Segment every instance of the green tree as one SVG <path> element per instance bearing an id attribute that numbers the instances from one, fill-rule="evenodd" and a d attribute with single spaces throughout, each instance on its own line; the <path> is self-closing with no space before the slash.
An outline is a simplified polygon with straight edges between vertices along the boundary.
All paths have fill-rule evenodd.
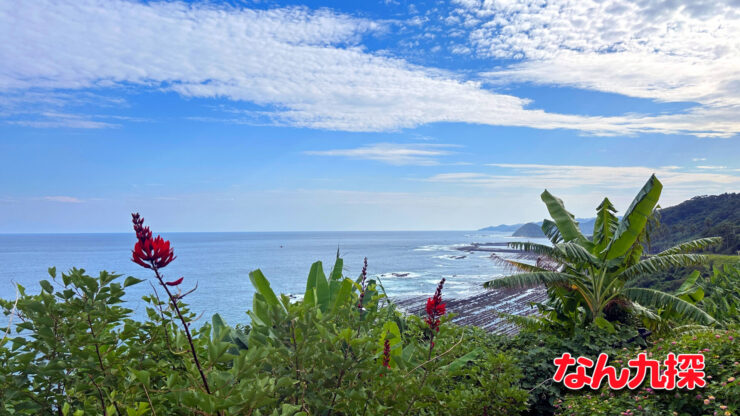
<path id="1" fill-rule="evenodd" d="M 544 284 L 548 288 L 549 301 L 539 306 L 544 315 L 552 321 L 560 321 L 571 327 L 578 325 L 585 326 L 592 322 L 610 327 L 609 321 L 617 320 L 620 310 L 648 319 L 657 319 L 660 313 L 665 312 L 680 319 L 706 325 L 715 321 L 709 314 L 697 307 L 691 299 L 651 289 L 628 287 L 627 284 L 647 275 L 674 267 L 707 263 L 706 256 L 690 253 L 721 242 L 717 237 L 699 239 L 680 244 L 652 256 L 645 256 L 645 247 L 649 242 L 650 231 L 655 226 L 655 209 L 663 186 L 653 174 L 642 188 L 620 220 L 615 215 L 616 209 L 606 197 L 598 207 L 593 236 L 589 239 L 581 233 L 574 216 L 566 210 L 563 201 L 544 190 L 541 197 L 553 219 L 543 221 L 542 229 L 553 245 L 524 242 L 509 243 L 511 247 L 539 256 L 537 264 L 533 265 L 510 260 L 501 260 L 524 272 L 486 282 L 487 288 L 516 288 L 531 287 Z M 685 292 L 692 292 L 692 288 L 681 288 Z"/>

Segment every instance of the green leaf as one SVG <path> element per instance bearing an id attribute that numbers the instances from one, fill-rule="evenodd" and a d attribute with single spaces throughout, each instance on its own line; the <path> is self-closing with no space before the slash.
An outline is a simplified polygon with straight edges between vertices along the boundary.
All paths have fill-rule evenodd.
<path id="1" fill-rule="evenodd" d="M 343 259 L 339 257 L 337 257 L 333 268 L 330 276 L 330 280 L 338 281 L 342 279 Z"/>
<path id="2" fill-rule="evenodd" d="M 696 284 L 697 281 L 700 275 L 700 271 L 696 270 L 690 274 L 676 292 L 675 295 L 684 300 L 693 304 L 697 303 L 703 299 L 705 294 L 704 290 Z"/>
<path id="3" fill-rule="evenodd" d="M 613 259 L 624 255 L 637 240 L 642 232 L 658 201 L 662 190 L 662 184 L 653 174 L 637 195 L 625 213 L 617 228 L 616 232 L 605 250 L 607 259 Z"/>
<path id="4" fill-rule="evenodd" d="M 217 313 L 212 316 L 212 336 L 213 340 L 218 339 L 219 335 L 224 328 L 227 328 L 227 326 L 221 315 Z"/>
<path id="5" fill-rule="evenodd" d="M 306 288 L 303 301 L 304 305 L 309 306 L 315 306 L 316 302 L 316 298 L 315 293 L 317 282 L 318 272 L 322 269 L 320 261 L 312 264 L 310 269 L 309 274 L 307 279 Z M 323 275 L 323 270 L 321 272 Z"/>
<path id="6" fill-rule="evenodd" d="M 608 332 L 608 333 L 612 334 L 616 333 L 616 330 L 612 323 L 611 323 L 602 317 L 600 316 L 595 318 L 594 323 L 596 326 Z"/>
<path id="7" fill-rule="evenodd" d="M 558 229 L 562 237 L 565 242 L 575 241 L 582 246 L 589 246 L 591 243 L 584 237 L 579 228 L 574 216 L 569 212 L 565 208 L 562 200 L 554 196 L 546 190 L 541 194 L 541 198 L 546 205 L 548 210 Z"/>
<path id="8" fill-rule="evenodd" d="M 56 276 L 56 267 L 49 267 L 47 270 L 49 275 L 53 278 L 57 277 Z"/>
<path id="9" fill-rule="evenodd" d="M 483 283 L 485 288 L 527 288 L 537 286 L 543 284 L 547 285 L 549 284 L 561 282 L 567 282 L 571 280 L 576 280 L 580 279 L 576 276 L 565 273 L 546 271 L 548 272 L 536 272 L 522 273 L 504 277 Z"/>
<path id="10" fill-rule="evenodd" d="M 612 238 L 618 226 L 619 220 L 614 214 L 616 210 L 608 198 L 605 198 L 597 208 L 597 215 L 594 224 L 593 241 L 595 245 L 594 252 L 599 253 L 603 252 Z"/>
<path id="11" fill-rule="evenodd" d="M 544 219 L 541 228 L 543 232 L 547 237 L 553 244 L 557 244 L 563 240 L 563 238 L 558 228 L 556 223 L 548 219 Z"/>
<path id="12" fill-rule="evenodd" d="M 400 355 L 402 352 L 402 340 L 399 328 L 395 321 L 386 321 L 381 332 L 380 336 L 378 340 L 378 349 L 381 354 L 384 348 L 385 341 L 387 338 L 391 347 L 391 355 Z"/>
<path id="13" fill-rule="evenodd" d="M 266 303 L 270 306 L 282 306 L 277 297 L 271 288 L 269 281 L 265 277 L 259 269 L 258 269 L 250 272 L 249 276 L 252 283 L 256 290 L 263 296 Z"/>
<path id="14" fill-rule="evenodd" d="M 124 281 L 124 288 L 143 282 L 145 280 L 135 278 L 131 276 L 128 276 Z"/>
<path id="15" fill-rule="evenodd" d="M 560 258 L 568 259 L 568 263 L 575 264 L 584 263 L 592 265 L 597 265 L 600 263 L 598 259 L 590 253 L 590 251 L 575 242 L 558 243 L 555 248 L 564 254 Z"/>
<path id="16" fill-rule="evenodd" d="M 484 352 L 482 348 L 479 347 L 474 349 L 466 354 L 456 359 L 449 364 L 443 367 L 450 371 L 456 371 L 461 369 L 470 362 L 474 361 Z"/>
<path id="17" fill-rule="evenodd" d="M 40 285 L 44 291 L 51 294 L 52 292 L 53 294 L 53 287 L 49 281 L 45 280 L 41 280 L 40 283 Z"/>
<path id="18" fill-rule="evenodd" d="M 330 291 L 327 279 L 324 273 L 322 263 L 321 261 L 317 261 L 311 266 L 307 286 L 307 293 L 311 284 L 315 289 L 316 302 L 322 311 L 326 311 L 328 308 L 330 300 Z"/>
<path id="19" fill-rule="evenodd" d="M 629 299 L 642 305 L 673 310 L 681 316 L 688 319 L 704 324 L 710 324 L 715 322 L 715 319 L 698 307 L 675 296 L 652 289 L 642 288 L 629 288 L 625 290 L 625 294 Z"/>
<path id="20" fill-rule="evenodd" d="M 663 256 L 684 253 L 702 250 L 709 246 L 721 244 L 723 238 L 719 237 L 710 237 L 704 238 L 697 239 L 680 244 L 663 251 L 656 255 L 658 256 Z"/>
<path id="21" fill-rule="evenodd" d="M 263 295 L 258 292 L 254 294 L 252 307 L 252 311 L 248 312 L 253 321 L 253 324 L 257 325 L 270 326 L 270 316 L 268 310 L 268 306 Z"/>
<path id="22" fill-rule="evenodd" d="M 675 267 L 682 267 L 703 264 L 708 261 L 706 256 L 694 254 L 672 254 L 674 255 L 654 256 L 641 261 L 636 264 L 625 269 L 618 277 L 625 280 L 630 280 L 640 276 L 657 273 Z"/>
<path id="23" fill-rule="evenodd" d="M 140 370 L 132 369 L 131 371 L 133 372 L 138 382 L 142 383 L 146 386 L 150 386 L 150 375 L 148 371 L 144 370 Z"/>
<path id="24" fill-rule="evenodd" d="M 334 303 L 332 311 L 335 312 L 344 304 L 351 300 L 351 295 L 354 287 L 354 283 L 350 278 L 345 278 L 342 282 L 340 288 L 334 297 Z"/>

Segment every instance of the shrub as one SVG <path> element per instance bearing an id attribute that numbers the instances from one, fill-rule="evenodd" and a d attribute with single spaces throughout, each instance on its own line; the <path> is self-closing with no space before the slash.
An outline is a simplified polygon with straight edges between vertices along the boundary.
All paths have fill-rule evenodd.
<path id="1" fill-rule="evenodd" d="M 635 390 L 612 391 L 605 387 L 598 391 L 585 390 L 569 393 L 563 401 L 558 403 L 559 409 L 558 415 L 589 415 L 598 414 L 631 415 L 725 415 L 736 414 L 740 408 L 740 364 L 738 360 L 740 349 L 737 340 L 740 333 L 737 329 L 719 331 L 705 331 L 693 334 L 680 335 L 652 342 L 647 352 L 660 360 L 664 359 L 668 352 L 685 353 L 703 353 L 705 357 L 705 370 L 707 386 L 693 390 L 676 390 L 670 391 L 652 390 L 647 382 L 642 387 Z M 636 356 L 638 350 L 625 348 L 609 361 L 619 363 L 625 363 Z"/>

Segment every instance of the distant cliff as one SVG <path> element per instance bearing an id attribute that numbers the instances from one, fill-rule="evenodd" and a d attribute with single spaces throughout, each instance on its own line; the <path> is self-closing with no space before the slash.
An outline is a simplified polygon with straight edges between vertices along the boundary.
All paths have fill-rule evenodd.
<path id="1" fill-rule="evenodd" d="M 513 233 L 512 236 L 517 237 L 542 238 L 546 237 L 543 232 L 541 226 L 536 223 L 527 223 L 522 226 Z"/>
<path id="2" fill-rule="evenodd" d="M 503 224 L 495 226 L 490 226 L 483 228 L 482 228 L 477 231 L 484 231 L 507 232 L 513 232 L 520 228 L 523 224 L 519 223 L 520 224 L 513 224 L 511 225 Z"/>

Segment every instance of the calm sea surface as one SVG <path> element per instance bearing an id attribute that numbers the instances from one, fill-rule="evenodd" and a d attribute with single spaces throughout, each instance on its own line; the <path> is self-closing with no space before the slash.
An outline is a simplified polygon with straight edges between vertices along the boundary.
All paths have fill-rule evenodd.
<path id="1" fill-rule="evenodd" d="M 163 272 L 170 281 L 184 275 L 183 288 L 190 288 L 198 281 L 198 290 L 186 298 L 192 310 L 207 317 L 218 312 L 231 324 L 249 321 L 245 313 L 250 308 L 254 291 L 248 277 L 250 271 L 259 268 L 267 277 L 276 293 L 302 295 L 311 263 L 321 260 L 328 275 L 338 247 L 344 259 L 344 276 L 355 278 L 361 271 L 363 257 L 368 256 L 370 276 L 379 276 L 391 296 L 431 295 L 442 276 L 446 278 L 445 297 L 464 297 L 481 290 L 481 283 L 506 273 L 483 253 L 465 253 L 454 248 L 474 242 L 497 242 L 512 241 L 506 234 L 493 234 L 489 232 L 447 231 L 443 232 L 282 232 L 260 233 L 166 233 L 162 237 L 171 240 L 177 257 Z M 40 290 L 37 281 L 48 278 L 47 267 L 56 266 L 58 273 L 74 267 L 82 268 L 93 275 L 102 270 L 153 280 L 151 273 L 130 261 L 135 236 L 131 234 L 50 234 L 0 235 L 0 298 L 15 298 L 15 283 L 23 284 L 32 294 Z M 143 316 L 145 303 L 139 299 L 153 289 L 145 282 L 128 288 L 128 307 L 134 309 L 136 316 Z"/>

